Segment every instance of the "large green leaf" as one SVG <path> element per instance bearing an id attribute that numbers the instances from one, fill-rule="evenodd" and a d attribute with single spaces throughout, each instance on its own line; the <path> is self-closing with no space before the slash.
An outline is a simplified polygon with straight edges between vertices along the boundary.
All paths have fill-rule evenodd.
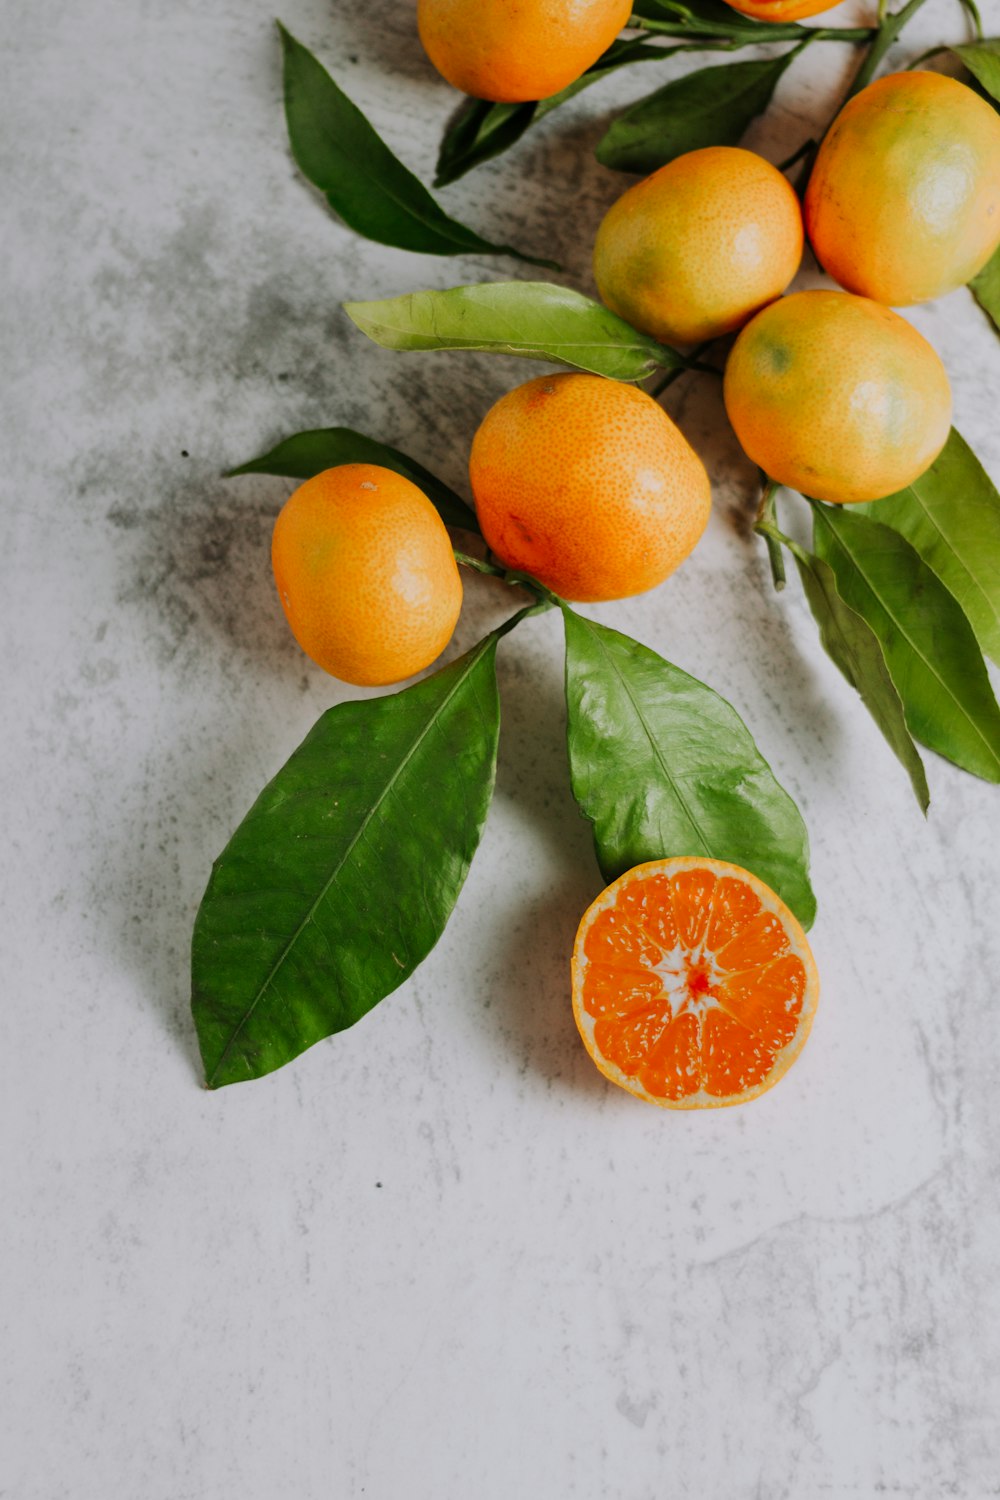
<path id="1" fill-rule="evenodd" d="M 1000 102 L 1000 39 L 990 38 L 971 43 L 951 46 L 950 50 L 959 57 L 969 71 L 993 100 Z"/>
<path id="2" fill-rule="evenodd" d="M 520 103 L 498 103 L 468 98 L 449 126 L 441 142 L 434 185 L 438 187 L 454 182 L 474 167 L 506 151 L 533 125 L 586 88 L 633 62 L 662 60 L 683 49 L 652 44 L 641 36 L 617 41 L 573 83 L 558 93 L 543 100 Z"/>
<path id="3" fill-rule="evenodd" d="M 915 739 L 967 770 L 992 782 L 1000 781 L 1000 714 L 975 635 L 959 603 L 905 537 L 894 529 L 844 507 L 814 504 L 814 543 L 816 552 L 834 569 L 840 594 L 869 624 L 881 644 L 889 672 L 903 704 L 907 725 Z"/>
<path id="4" fill-rule="evenodd" d="M 923 764 L 906 724 L 902 702 L 889 674 L 882 648 L 874 632 L 863 617 L 844 600 L 839 591 L 833 570 L 823 559 L 795 546 L 793 552 L 806 596 L 819 629 L 823 647 L 847 680 L 857 691 L 879 729 L 906 771 L 921 809 L 926 812 L 930 798 Z"/>
<path id="5" fill-rule="evenodd" d="M 352 463 L 376 464 L 397 472 L 417 485 L 433 503 L 447 526 L 478 533 L 479 527 L 474 512 L 458 494 L 415 461 L 400 451 L 346 427 L 336 427 L 303 431 L 284 440 L 268 452 L 230 471 L 227 477 L 261 473 L 308 479 L 331 467 Z"/>
<path id="6" fill-rule="evenodd" d="M 585 817 L 592 821 L 599 863 L 607 881 L 639 863 L 664 857 L 704 855 L 732 862 L 756 874 L 783 897 L 806 928 L 815 916 L 815 900 L 808 877 L 808 840 L 804 824 L 792 799 L 779 784 L 735 710 L 714 691 L 627 636 L 588 620 L 563 605 L 567 647 L 566 682 L 569 752 L 573 793 Z"/>
<path id="7" fill-rule="evenodd" d="M 316 1042 L 355 1023 L 413 972 L 442 934 L 480 839 L 494 785 L 499 722 L 494 633 L 462 658 L 399 694 L 330 708 L 255 803 L 215 866 L 197 917 L 193 946 L 193 1011 L 209 1087 L 261 1076 L 283 1065 Z"/>
<path id="8" fill-rule="evenodd" d="M 326 197 L 331 207 L 346 224 L 368 239 L 407 250 L 447 256 L 466 254 L 503 254 L 550 267 L 555 263 L 526 256 L 511 246 L 493 244 L 446 215 L 420 181 L 392 153 L 361 112 L 342 91 L 315 57 L 282 27 L 285 111 L 292 150 L 301 171 Z"/>
<path id="9" fill-rule="evenodd" d="M 928 470 L 907 488 L 886 498 L 857 508 L 903 534 L 962 605 L 983 651 L 1000 664 L 1000 495 L 974 453 L 954 428 L 944 449 Z"/>
<path id="10" fill-rule="evenodd" d="M 382 347 L 403 351 L 452 349 L 507 354 L 569 365 L 575 368 L 626 381 L 642 380 L 658 368 L 673 369 L 684 363 L 674 350 L 633 329 L 628 323 L 593 300 L 577 292 L 550 283 L 506 282 L 457 287 L 449 290 L 417 292 L 382 301 L 346 303 L 344 309 L 361 330 Z"/>
<path id="11" fill-rule="evenodd" d="M 980 305 L 990 318 L 996 330 L 1000 334 L 1000 247 L 986 265 L 969 283 L 970 289 Z"/>
<path id="12" fill-rule="evenodd" d="M 661 88 L 618 116 L 596 147 L 597 159 L 604 165 L 620 171 L 648 174 L 686 152 L 704 147 L 737 144 L 753 119 L 765 110 L 782 75 L 798 48 L 776 58 L 726 64 L 689 73 Z"/>

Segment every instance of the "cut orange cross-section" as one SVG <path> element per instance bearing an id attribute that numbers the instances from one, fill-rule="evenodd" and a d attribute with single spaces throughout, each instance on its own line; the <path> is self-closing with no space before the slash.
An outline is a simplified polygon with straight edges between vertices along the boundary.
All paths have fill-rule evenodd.
<path id="1" fill-rule="evenodd" d="M 802 928 L 785 903 L 756 876 L 730 863 L 695 856 L 639 864 L 608 887 L 586 912 L 579 927 L 572 960 L 573 1003 L 576 1022 L 594 1062 L 610 1080 L 638 1096 L 662 1106 L 682 1109 L 726 1106 L 745 1102 L 766 1091 L 784 1075 L 803 1047 L 811 1026 L 820 990 L 816 966 Z"/>

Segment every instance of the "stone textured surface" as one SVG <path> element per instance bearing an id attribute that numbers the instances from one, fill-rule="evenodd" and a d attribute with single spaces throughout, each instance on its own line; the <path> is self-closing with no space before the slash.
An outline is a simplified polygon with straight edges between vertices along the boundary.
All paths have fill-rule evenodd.
<path id="1" fill-rule="evenodd" d="M 471 429 L 493 398 L 534 369 L 465 356 L 393 357 L 366 343 L 338 310 L 339 300 L 522 273 L 512 261 L 437 261 L 365 245 L 334 221 L 295 172 L 282 134 L 277 43 L 267 6 L 186 0 L 44 0 L 14 7 L 5 27 L 4 239 L 3 702 L 5 1032 L 0 1138 L 4 1170 L 0 1495 L 7 1500 L 236 1500 L 538 1496 L 983 1497 L 1000 1493 L 998 1293 L 998 792 L 935 762 L 926 826 L 889 752 L 821 651 L 795 583 L 778 600 L 745 526 L 752 483 L 711 386 L 681 381 L 668 398 L 716 480 L 716 510 L 704 545 L 671 584 L 650 597 L 594 611 L 708 680 L 739 707 L 809 819 L 821 915 L 813 934 L 825 990 L 811 1044 L 782 1087 L 747 1109 L 695 1118 L 658 1113 L 605 1085 L 577 1044 L 567 1000 L 567 955 L 578 916 L 598 885 L 587 836 L 566 791 L 557 621 L 539 617 L 503 643 L 504 720 L 499 790 L 483 847 L 446 935 L 418 976 L 359 1026 L 265 1081 L 209 1095 L 200 1089 L 187 994 L 188 933 L 211 862 L 251 799 L 340 689 L 297 653 L 268 578 L 267 537 L 287 485 L 267 478 L 224 483 L 219 472 L 302 426 L 344 422 L 400 445 L 460 485 Z M 446 205 L 486 234 L 555 254 L 585 290 L 593 227 L 623 185 L 589 154 L 610 109 L 654 87 L 649 70 L 600 86 L 502 160 L 445 192 Z M 421 57 L 409 0 L 298 0 L 282 19 L 320 54 L 425 181 L 453 98 Z M 950 365 L 959 426 L 1000 475 L 1000 347 L 971 300 L 962 292 L 911 315 Z M 751 141 L 778 161 L 827 116 L 849 73 L 848 48 L 816 47 L 797 62 Z M 893 58 L 963 34 L 960 7 L 931 0 Z M 498 587 L 472 579 L 456 652 L 507 608 Z"/>

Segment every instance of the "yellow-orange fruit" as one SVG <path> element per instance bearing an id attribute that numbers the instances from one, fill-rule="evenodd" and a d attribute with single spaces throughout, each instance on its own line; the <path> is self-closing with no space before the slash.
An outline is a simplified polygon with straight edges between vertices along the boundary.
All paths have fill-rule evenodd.
<path id="1" fill-rule="evenodd" d="M 417 16 L 421 41 L 432 63 L 451 85 L 475 97 L 498 102 L 519 102 L 547 98 L 568 86 L 598 59 L 629 20 L 632 0 L 419 0 Z"/>
<path id="2" fill-rule="evenodd" d="M 787 22 L 802 19 L 834 8 L 842 0 L 726 0 L 730 7 L 745 15 L 761 21 L 770 22 Z"/>
<path id="3" fill-rule="evenodd" d="M 924 338 L 900 316 L 876 302 L 842 292 L 806 291 L 781 299 L 757 315 L 738 336 L 727 363 L 724 386 L 726 410 L 744 452 L 774 480 L 813 497 L 839 504 L 879 499 L 910 484 L 934 461 L 949 435 L 952 402 L 948 378 L 938 355 Z"/>
<path id="4" fill-rule="evenodd" d="M 278 516 L 272 539 L 272 563 L 279 596 L 294 635 L 304 651 L 322 668 L 348 683 L 371 686 L 393 683 L 421 671 L 441 653 L 453 634 L 462 603 L 462 587 L 448 533 L 432 502 L 410 481 L 389 469 L 369 464 L 348 464 L 327 470 L 304 483 L 289 498 Z"/>
<path id="5" fill-rule="evenodd" d="M 642 331 L 669 342 L 693 342 L 735 331 L 763 306 L 780 295 L 795 276 L 801 260 L 804 236 L 800 204 L 790 184 L 774 166 L 755 153 L 734 147 L 710 147 L 683 154 L 629 190 L 610 209 L 599 228 L 594 251 L 594 277 L 605 305 Z"/>
<path id="6" fill-rule="evenodd" d="M 563 598 L 576 601 L 606 600 L 640 593 L 661 583 L 689 554 L 705 529 L 710 509 L 710 485 L 703 465 L 674 423 L 650 396 L 634 387 L 587 373 L 540 376 L 504 395 L 487 414 L 474 437 L 470 459 L 470 477 L 480 524 L 490 548 L 510 568 L 529 573 Z"/>
<path id="7" fill-rule="evenodd" d="M 971 89 L 951 78 L 924 70 L 883 77 L 860 92 L 841 111 L 823 142 L 810 179 L 805 200 L 806 227 L 816 255 L 825 270 L 846 289 L 897 307 L 932 299 L 964 284 L 983 267 L 1000 244 L 1000 114 Z"/>

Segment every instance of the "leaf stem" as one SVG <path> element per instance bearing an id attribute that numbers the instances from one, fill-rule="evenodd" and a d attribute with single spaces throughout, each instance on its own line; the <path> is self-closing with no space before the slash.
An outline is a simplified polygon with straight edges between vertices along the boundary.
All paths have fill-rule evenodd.
<path id="1" fill-rule="evenodd" d="M 788 171 L 809 154 L 818 150 L 818 143 L 814 138 L 810 137 L 790 156 L 778 166 L 777 170 L 783 173 Z"/>
<path id="2" fill-rule="evenodd" d="M 766 478 L 754 527 L 755 531 L 764 537 L 769 557 L 774 588 L 779 592 L 785 588 L 787 580 L 781 542 L 786 540 L 778 529 L 775 502 L 775 497 L 778 487 L 776 481 Z"/>
<path id="3" fill-rule="evenodd" d="M 561 603 L 558 597 L 531 575 L 521 571 L 509 569 L 502 565 L 474 557 L 453 548 L 455 559 L 458 564 L 489 576 L 498 578 L 511 587 L 520 587 L 535 597 L 535 604 L 527 607 L 529 613 L 541 613 Z M 524 617 L 523 610 L 516 618 Z"/>
<path id="4" fill-rule="evenodd" d="M 897 39 L 902 29 L 926 0 L 909 0 L 898 12 L 886 13 L 885 0 L 881 0 L 878 31 L 868 53 L 850 86 L 840 108 L 870 83 L 884 57 Z"/>
<path id="5" fill-rule="evenodd" d="M 715 341 L 714 337 L 696 346 L 682 364 L 671 370 L 648 392 L 655 400 L 679 377 L 690 371 L 712 374 L 721 378 L 722 372 L 715 367 L 701 362 L 700 356 L 708 350 Z"/>

